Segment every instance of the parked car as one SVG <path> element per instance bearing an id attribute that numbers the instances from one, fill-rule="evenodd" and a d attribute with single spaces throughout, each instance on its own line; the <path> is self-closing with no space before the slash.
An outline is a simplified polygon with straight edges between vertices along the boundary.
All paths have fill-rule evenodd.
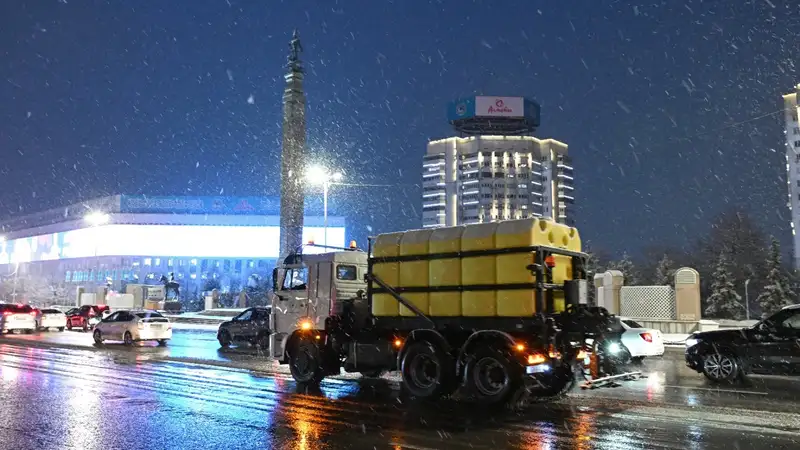
<path id="1" fill-rule="evenodd" d="M 265 349 L 269 348 L 269 340 L 270 332 L 269 325 L 270 307 L 253 307 L 247 309 L 231 320 L 220 324 L 217 335 L 220 346 L 227 347 L 232 344 L 249 343 Z"/>
<path id="2" fill-rule="evenodd" d="M 36 313 L 29 305 L 17 304 L 0 304 L 0 333 L 5 333 L 18 330 L 27 333 L 33 333 L 36 329 Z"/>
<path id="3" fill-rule="evenodd" d="M 748 328 L 719 330 L 693 333 L 686 340 L 685 358 L 687 366 L 704 375 L 713 382 L 732 382 L 740 380 L 747 374 L 774 375 L 800 375 L 800 304 L 786 307 Z"/>
<path id="4" fill-rule="evenodd" d="M 95 343 L 101 344 L 106 340 L 118 340 L 129 346 L 138 341 L 156 341 L 163 347 L 172 336 L 172 325 L 168 319 L 157 312 L 148 310 L 140 311 L 131 311 L 123 310 L 111 314 L 95 326 L 93 337 Z"/>
<path id="5" fill-rule="evenodd" d="M 53 308 L 46 308 L 41 310 L 37 325 L 38 328 L 47 330 L 52 328 L 56 328 L 60 331 L 64 331 L 67 321 L 67 317 L 65 313 Z"/>
<path id="6" fill-rule="evenodd" d="M 66 314 L 67 318 L 66 327 L 69 330 L 76 328 L 82 329 L 84 331 L 88 331 L 94 328 L 102 319 L 110 314 L 110 308 L 106 305 L 83 305 L 83 306 L 69 310 Z"/>

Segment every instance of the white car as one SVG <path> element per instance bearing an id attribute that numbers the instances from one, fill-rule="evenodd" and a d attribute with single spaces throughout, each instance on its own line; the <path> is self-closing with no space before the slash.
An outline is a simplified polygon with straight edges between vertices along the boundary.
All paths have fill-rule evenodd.
<path id="1" fill-rule="evenodd" d="M 659 330 L 645 328 L 641 325 L 633 320 L 627 318 L 621 317 L 620 322 L 624 330 L 621 336 L 621 342 L 627 349 L 630 355 L 632 361 L 638 362 L 647 357 L 663 356 L 665 351 L 664 343 L 662 335 Z"/>
<path id="2" fill-rule="evenodd" d="M 94 343 L 101 344 L 106 340 L 123 341 L 125 345 L 131 345 L 137 341 L 157 341 L 159 345 L 165 345 L 172 336 L 172 326 L 168 319 L 156 311 L 142 310 L 116 311 L 96 324 L 93 334 Z"/>
<path id="3" fill-rule="evenodd" d="M 46 330 L 53 328 L 56 328 L 60 331 L 64 331 L 66 326 L 67 318 L 65 313 L 56 309 L 51 308 L 41 309 L 41 315 L 39 327 Z"/>
<path id="4" fill-rule="evenodd" d="M 0 333 L 4 333 L 19 330 L 26 333 L 33 333 L 36 329 L 36 311 L 32 309 L 29 305 L 15 304 L 0 304 Z"/>

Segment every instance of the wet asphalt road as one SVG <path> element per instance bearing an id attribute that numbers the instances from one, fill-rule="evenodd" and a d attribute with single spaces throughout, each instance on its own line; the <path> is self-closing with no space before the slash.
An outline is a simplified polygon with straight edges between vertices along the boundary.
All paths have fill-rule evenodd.
<path id="1" fill-rule="evenodd" d="M 641 369 L 648 377 L 618 387 L 574 392 L 568 399 L 549 405 L 533 405 L 522 412 L 491 410 L 466 402 L 450 401 L 428 404 L 411 401 L 401 394 L 395 376 L 373 381 L 350 375 L 325 380 L 319 392 L 300 391 L 284 368 L 275 366 L 252 348 L 219 351 L 212 330 L 178 330 L 166 349 L 145 343 L 129 348 L 114 343 L 94 347 L 89 333 L 72 332 L 0 336 L 0 448 L 68 448 L 73 449 L 184 448 L 341 449 L 379 448 L 437 449 L 666 448 L 786 449 L 800 448 L 800 381 L 778 378 L 753 378 L 748 385 L 719 389 L 683 366 L 681 352 L 671 352 L 663 359 L 647 361 Z"/>

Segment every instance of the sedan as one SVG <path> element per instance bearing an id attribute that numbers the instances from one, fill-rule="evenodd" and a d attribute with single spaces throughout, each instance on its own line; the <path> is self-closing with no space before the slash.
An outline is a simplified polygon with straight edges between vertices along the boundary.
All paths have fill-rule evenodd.
<path id="1" fill-rule="evenodd" d="M 96 344 L 101 344 L 106 340 L 122 341 L 129 346 L 138 341 L 156 341 L 163 347 L 172 336 L 172 326 L 168 319 L 157 312 L 145 310 L 146 311 L 117 311 L 101 321 L 96 325 L 93 334 L 93 338 Z"/>
<path id="2" fill-rule="evenodd" d="M 36 329 L 36 313 L 29 305 L 15 304 L 0 304 L 0 333 L 9 332 L 19 330 L 26 333 L 33 333 Z"/>
<path id="3" fill-rule="evenodd" d="M 660 357 L 664 355 L 665 350 L 663 338 L 661 332 L 658 330 L 646 328 L 631 319 L 623 318 L 619 319 L 624 330 L 621 336 L 621 343 L 628 351 L 633 362 L 640 362 L 646 357 Z"/>
<path id="4" fill-rule="evenodd" d="M 64 331 L 67 321 L 67 317 L 64 312 L 58 311 L 60 310 L 47 308 L 41 310 L 41 316 L 40 318 L 39 327 L 46 330 L 52 328 L 56 328 L 60 331 Z"/>

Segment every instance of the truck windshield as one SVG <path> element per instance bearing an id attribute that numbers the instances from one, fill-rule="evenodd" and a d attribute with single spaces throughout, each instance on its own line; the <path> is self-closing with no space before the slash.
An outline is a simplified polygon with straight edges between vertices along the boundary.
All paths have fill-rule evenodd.
<path id="1" fill-rule="evenodd" d="M 287 269 L 286 276 L 284 277 L 283 288 L 285 290 L 301 290 L 306 288 L 307 279 L 308 275 L 308 268 L 294 268 L 292 269 Z"/>

